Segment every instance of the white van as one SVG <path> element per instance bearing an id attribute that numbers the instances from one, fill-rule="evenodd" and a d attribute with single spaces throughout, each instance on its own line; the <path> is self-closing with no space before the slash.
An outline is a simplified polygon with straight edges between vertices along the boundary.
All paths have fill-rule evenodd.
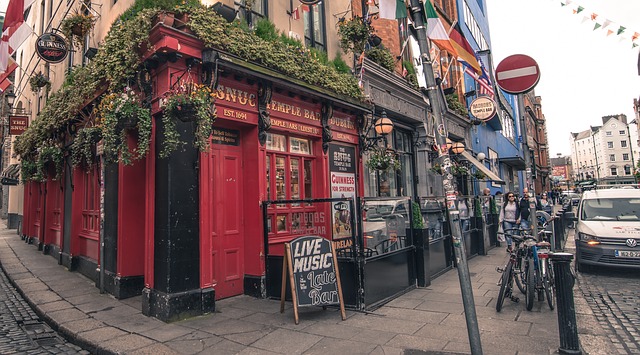
<path id="1" fill-rule="evenodd" d="M 575 242 L 576 248 L 576 265 L 579 271 L 585 271 L 592 266 L 611 266 L 640 269 L 640 189 L 614 189 L 587 191 L 583 193 L 576 216 Z"/>

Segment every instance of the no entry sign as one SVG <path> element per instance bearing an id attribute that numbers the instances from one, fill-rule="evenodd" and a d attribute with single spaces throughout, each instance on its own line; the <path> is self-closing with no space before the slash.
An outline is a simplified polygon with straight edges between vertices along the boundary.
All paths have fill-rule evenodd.
<path id="1" fill-rule="evenodd" d="M 534 59 L 526 55 L 516 54 L 508 57 L 500 62 L 496 69 L 496 81 L 499 87 L 505 91 L 512 94 L 518 94 L 527 92 L 534 88 L 540 79 L 540 71 L 538 65 Z"/>

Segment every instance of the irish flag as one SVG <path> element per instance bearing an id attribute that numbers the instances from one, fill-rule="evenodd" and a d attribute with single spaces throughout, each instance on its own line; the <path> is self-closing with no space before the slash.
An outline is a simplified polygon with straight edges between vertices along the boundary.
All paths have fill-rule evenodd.
<path id="1" fill-rule="evenodd" d="M 424 3 L 425 11 L 427 18 L 427 37 L 441 50 L 445 50 L 451 54 L 457 57 L 457 53 L 450 41 L 449 37 L 430 0 L 425 0 Z"/>
<path id="2" fill-rule="evenodd" d="M 386 19 L 398 19 L 407 17 L 407 10 L 406 5 L 404 0 L 379 0 L 379 17 Z"/>

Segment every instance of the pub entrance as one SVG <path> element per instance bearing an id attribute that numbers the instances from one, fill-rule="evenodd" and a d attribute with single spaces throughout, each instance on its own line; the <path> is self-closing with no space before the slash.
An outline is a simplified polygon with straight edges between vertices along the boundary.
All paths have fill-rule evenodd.
<path id="1" fill-rule="evenodd" d="M 242 150 L 239 144 L 240 131 L 221 128 L 217 127 L 214 133 L 209 155 L 204 155 L 202 170 L 202 186 L 208 188 L 208 192 L 204 191 L 203 211 L 207 211 L 202 219 L 203 229 L 210 261 L 203 266 L 210 269 L 203 273 L 207 279 L 202 282 L 215 286 L 215 299 L 220 299 L 242 294 L 244 278 L 244 234 L 243 211 L 244 191 Z"/>
<path id="2" fill-rule="evenodd" d="M 281 247 L 274 248 L 274 234 L 270 233 L 269 226 L 268 206 L 278 204 L 299 203 L 314 207 L 315 212 L 306 214 L 300 221 L 308 233 L 300 235 L 316 235 L 332 241 L 337 255 L 345 307 L 358 310 L 367 310 L 374 309 L 397 296 L 416 286 L 415 248 L 410 220 L 412 204 L 409 198 L 382 199 L 378 198 L 332 198 L 328 199 L 286 200 L 263 201 L 264 238 L 264 245 L 266 257 L 266 285 L 267 297 L 279 299 L 281 296 L 283 252 Z M 291 300 L 288 286 L 285 294 L 286 300 Z"/>

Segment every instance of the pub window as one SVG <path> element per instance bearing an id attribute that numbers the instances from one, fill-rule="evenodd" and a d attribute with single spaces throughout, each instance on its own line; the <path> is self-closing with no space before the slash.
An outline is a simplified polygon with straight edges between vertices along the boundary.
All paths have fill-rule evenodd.
<path id="1" fill-rule="evenodd" d="M 610 169 L 612 177 L 613 176 L 617 176 L 617 169 L 616 167 L 611 167 Z"/>
<path id="2" fill-rule="evenodd" d="M 366 183 L 365 186 L 365 195 L 369 197 L 388 197 L 409 196 L 413 196 L 413 171 L 412 167 L 413 153 L 410 133 L 397 128 L 395 128 L 392 134 L 387 137 L 388 146 L 393 149 L 400 164 L 399 170 L 379 170 L 371 169 L 365 164 L 364 171 Z M 364 157 L 368 160 L 368 155 Z"/>
<path id="3" fill-rule="evenodd" d="M 631 173 L 631 167 L 629 165 L 625 165 L 624 168 L 624 174 L 626 175 L 630 175 Z"/>
<path id="4" fill-rule="evenodd" d="M 267 0 L 257 0 L 250 1 L 250 8 L 247 7 L 247 0 L 242 0 L 240 1 L 236 1 L 234 2 L 236 10 L 238 11 L 237 15 L 240 19 L 244 21 L 252 28 L 260 18 L 267 18 Z"/>
<path id="5" fill-rule="evenodd" d="M 325 40 L 326 33 L 325 22 L 324 2 L 321 1 L 315 5 L 308 6 L 308 11 L 306 11 L 306 7 L 303 7 L 304 31 L 306 46 L 321 49 L 326 51 Z"/>
<path id="6" fill-rule="evenodd" d="M 625 140 L 623 140 L 619 143 L 621 143 L 621 147 L 624 148 L 628 147 L 627 146 L 627 141 Z"/>
<path id="7" fill-rule="evenodd" d="M 628 161 L 629 159 L 629 154 L 627 153 L 623 153 L 623 159 L 624 161 Z"/>
<path id="8" fill-rule="evenodd" d="M 301 138 L 268 133 L 266 145 L 267 150 L 266 161 L 266 194 L 268 199 L 273 201 L 282 200 L 297 200 L 313 198 L 313 173 L 314 159 L 310 140 Z M 270 205 L 267 227 L 270 233 L 289 233 L 304 232 L 305 226 L 305 213 L 315 210 L 313 204 L 303 203 L 295 203 L 281 203 Z M 271 227 L 275 225 L 275 231 Z"/>

